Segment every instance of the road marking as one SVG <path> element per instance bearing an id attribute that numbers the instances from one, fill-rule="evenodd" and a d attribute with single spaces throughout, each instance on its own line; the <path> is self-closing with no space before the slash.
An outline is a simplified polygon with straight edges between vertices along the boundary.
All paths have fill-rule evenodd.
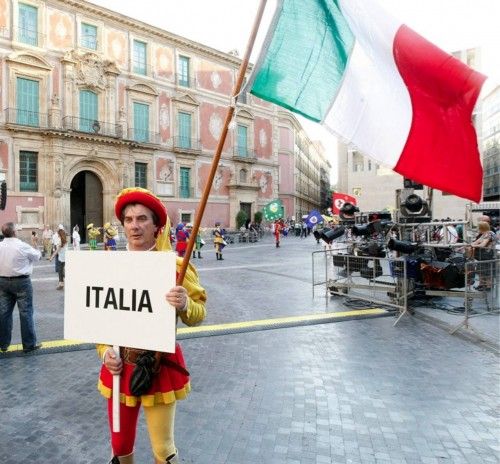
<path id="1" fill-rule="evenodd" d="M 331 322 L 337 320 L 346 320 L 366 316 L 377 316 L 388 315 L 387 311 L 377 308 L 371 308 L 367 309 L 313 314 L 247 321 L 209 325 L 193 327 L 185 327 L 177 329 L 177 335 L 187 335 L 181 338 L 190 338 L 189 335 L 204 336 L 214 335 L 231 332 L 237 332 L 296 326 L 314 322 L 323 323 Z M 41 350 L 45 349 L 87 345 L 92 345 L 87 342 L 83 342 L 75 340 L 61 340 L 43 341 Z M 16 344 L 9 347 L 8 352 L 15 352 L 22 351 L 22 344 Z"/>

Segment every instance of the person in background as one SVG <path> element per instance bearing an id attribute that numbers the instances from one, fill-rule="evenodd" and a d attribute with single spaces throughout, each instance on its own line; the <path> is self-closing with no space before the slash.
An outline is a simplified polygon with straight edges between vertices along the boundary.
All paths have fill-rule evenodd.
<path id="1" fill-rule="evenodd" d="M 60 235 L 58 234 L 59 230 L 63 230 L 64 232 L 64 226 L 61 224 L 59 224 L 55 233 L 53 234 L 52 239 L 52 249 L 51 254 L 49 260 L 51 261 L 54 254 L 61 243 Z M 58 273 L 60 268 L 59 263 L 60 263 L 58 255 L 56 253 L 55 258 L 55 272 Z"/>
<path id="2" fill-rule="evenodd" d="M 223 232 L 221 228 L 220 222 L 216 222 L 215 225 L 215 230 L 213 231 L 214 239 L 214 245 L 216 252 L 216 259 L 219 260 L 224 260 L 223 256 L 222 255 L 222 251 L 225 246 L 225 242 Z"/>
<path id="3" fill-rule="evenodd" d="M 496 235 L 491 231 L 489 223 L 485 221 L 479 221 L 478 226 L 479 236 L 470 244 L 472 252 L 469 254 L 479 261 L 487 261 L 495 258 Z M 478 263 L 477 268 L 479 279 L 479 285 L 475 288 L 479 291 L 491 290 L 492 286 L 492 280 L 493 266 L 486 263 Z"/>
<path id="4" fill-rule="evenodd" d="M 50 258 L 50 262 L 55 256 L 59 263 L 58 270 L 59 282 L 56 288 L 57 290 L 61 290 L 64 288 L 65 270 L 65 255 L 67 248 L 67 237 L 66 232 L 62 229 L 58 229 L 58 234 L 59 238 L 57 247 Z"/>
<path id="5" fill-rule="evenodd" d="M 19 313 L 23 351 L 27 353 L 39 349 L 42 345 L 37 343 L 33 314 L 33 290 L 30 276 L 33 270 L 33 263 L 41 258 L 41 252 L 20 240 L 16 236 L 15 226 L 11 221 L 2 225 L 1 229 L 4 239 L 0 244 L 0 349 L 3 353 L 8 350 L 11 342 L 13 320 L 12 313 L 17 302 Z"/>
<path id="6" fill-rule="evenodd" d="M 113 227 L 109 222 L 104 224 L 103 228 L 104 234 L 104 250 L 107 250 L 116 251 L 116 242 L 115 237 L 118 233 L 117 228 Z"/>
<path id="7" fill-rule="evenodd" d="M 73 229 L 72 234 L 73 250 L 80 250 L 80 246 L 81 238 L 79 232 L 79 226 L 77 225 L 75 225 Z"/>
<path id="8" fill-rule="evenodd" d="M 276 220 L 274 224 L 274 229 L 275 243 L 276 247 L 280 247 L 280 235 L 282 231 L 282 225 L 280 220 Z"/>
<path id="9" fill-rule="evenodd" d="M 110 464 L 134 464 L 133 456 L 138 417 L 142 405 L 146 422 L 155 464 L 180 464 L 179 452 L 176 447 L 174 437 L 174 425 L 177 401 L 185 399 L 191 390 L 189 377 L 180 345 L 176 343 L 175 353 L 155 353 L 152 385 L 144 394 L 136 396 L 131 392 L 130 382 L 135 366 L 143 356 L 149 354 L 144 350 L 122 347 L 119 359 L 109 345 L 98 345 L 97 350 L 102 363 L 98 386 L 100 392 L 107 400 L 113 457 Z M 169 236 L 167 211 L 161 200 L 146 189 L 138 188 L 129 188 L 121 191 L 116 200 L 115 213 L 122 223 L 128 243 L 127 250 L 145 252 L 172 251 Z M 177 285 L 167 291 L 165 297 L 171 307 L 159 308 L 165 310 L 174 310 L 183 323 L 191 327 L 202 322 L 206 314 L 206 292 L 200 284 L 196 269 L 189 263 L 183 285 Z M 120 375 L 120 432 L 112 432 L 112 391 L 113 375 Z M 176 261 L 176 268 L 178 273 L 183 261 L 179 256 Z M 136 254 L 130 256 L 132 264 Z M 135 272 L 131 263 L 131 273 Z"/>
<path id="10" fill-rule="evenodd" d="M 193 252 L 193 258 L 196 258 L 196 253 L 198 254 L 198 258 L 200 259 L 204 258 L 201 256 L 201 249 L 204 243 L 199 232 L 198 233 L 196 237 Z M 191 223 L 187 223 L 189 224 L 186 224 L 186 228 L 188 239 L 191 235 L 193 227 Z"/>
<path id="11" fill-rule="evenodd" d="M 183 257 L 185 253 L 187 245 L 187 242 L 188 236 L 185 230 L 184 225 L 183 223 L 179 223 L 176 228 L 176 246 L 175 248 L 177 253 L 179 257 Z"/>
<path id="12" fill-rule="evenodd" d="M 97 250 L 97 238 L 100 234 L 99 228 L 95 227 L 93 223 L 91 223 L 87 225 L 88 240 L 90 250 Z"/>
<path id="13" fill-rule="evenodd" d="M 43 255 L 46 257 L 47 261 L 50 257 L 52 253 L 52 240 L 53 232 L 49 227 L 48 225 L 45 225 L 42 233 Z"/>
<path id="14" fill-rule="evenodd" d="M 31 243 L 33 248 L 38 249 L 39 243 L 39 238 L 37 233 L 34 229 L 31 233 Z"/>

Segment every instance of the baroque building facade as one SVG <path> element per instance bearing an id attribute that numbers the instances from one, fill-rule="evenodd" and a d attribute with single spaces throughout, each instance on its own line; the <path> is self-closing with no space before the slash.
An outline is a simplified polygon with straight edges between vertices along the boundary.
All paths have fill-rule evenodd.
<path id="1" fill-rule="evenodd" d="M 1 213 L 3 222 L 13 220 L 25 233 L 49 225 L 63 224 L 67 230 L 77 224 L 83 229 L 91 222 L 97 225 L 114 220 L 113 205 L 116 194 L 124 187 L 139 186 L 151 189 L 165 202 L 172 222 L 192 222 L 209 173 L 213 156 L 220 136 L 240 62 L 238 58 L 84 1 L 68 0 L 0 0 L 0 104 L 3 111 L 0 120 L 0 177 L 6 180 L 8 188 L 7 209 Z M 217 220 L 227 227 L 234 227 L 236 213 L 242 208 L 250 216 L 279 195 L 279 173 L 285 178 L 298 174 L 296 166 L 280 167 L 281 109 L 250 95 L 243 95 L 239 100 L 214 180 L 202 225 L 210 228 Z M 286 216 L 295 216 L 297 206 L 302 213 L 300 200 L 294 200 L 285 207 Z M 283 118 L 293 122 L 290 131 L 301 132 L 300 124 L 290 115 Z M 308 197 L 310 206 L 318 207 L 319 196 Z M 300 198 L 294 183 L 290 192 L 292 198 Z M 316 181 L 316 172 L 307 173 Z"/>

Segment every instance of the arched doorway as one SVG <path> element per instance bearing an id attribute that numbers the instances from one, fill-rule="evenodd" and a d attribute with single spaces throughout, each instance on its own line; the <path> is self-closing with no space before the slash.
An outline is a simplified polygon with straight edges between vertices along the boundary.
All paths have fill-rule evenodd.
<path id="1" fill-rule="evenodd" d="M 71 184 L 70 205 L 71 203 L 71 228 L 78 224 L 82 241 L 86 243 L 86 227 L 90 222 L 97 226 L 103 226 L 103 190 L 101 181 L 92 171 L 81 171 L 72 179 Z"/>

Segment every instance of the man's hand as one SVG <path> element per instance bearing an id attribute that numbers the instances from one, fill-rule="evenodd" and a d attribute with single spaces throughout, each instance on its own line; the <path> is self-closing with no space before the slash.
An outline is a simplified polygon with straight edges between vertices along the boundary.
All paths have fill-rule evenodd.
<path id="1" fill-rule="evenodd" d="M 184 311 L 187 307 L 187 292 L 185 288 L 181 286 L 174 286 L 166 295 L 166 300 L 179 311 Z"/>
<path id="2" fill-rule="evenodd" d="M 117 357 L 113 349 L 109 348 L 105 353 L 103 361 L 105 366 L 109 370 L 112 375 L 120 375 L 123 367 L 121 359 Z"/>

